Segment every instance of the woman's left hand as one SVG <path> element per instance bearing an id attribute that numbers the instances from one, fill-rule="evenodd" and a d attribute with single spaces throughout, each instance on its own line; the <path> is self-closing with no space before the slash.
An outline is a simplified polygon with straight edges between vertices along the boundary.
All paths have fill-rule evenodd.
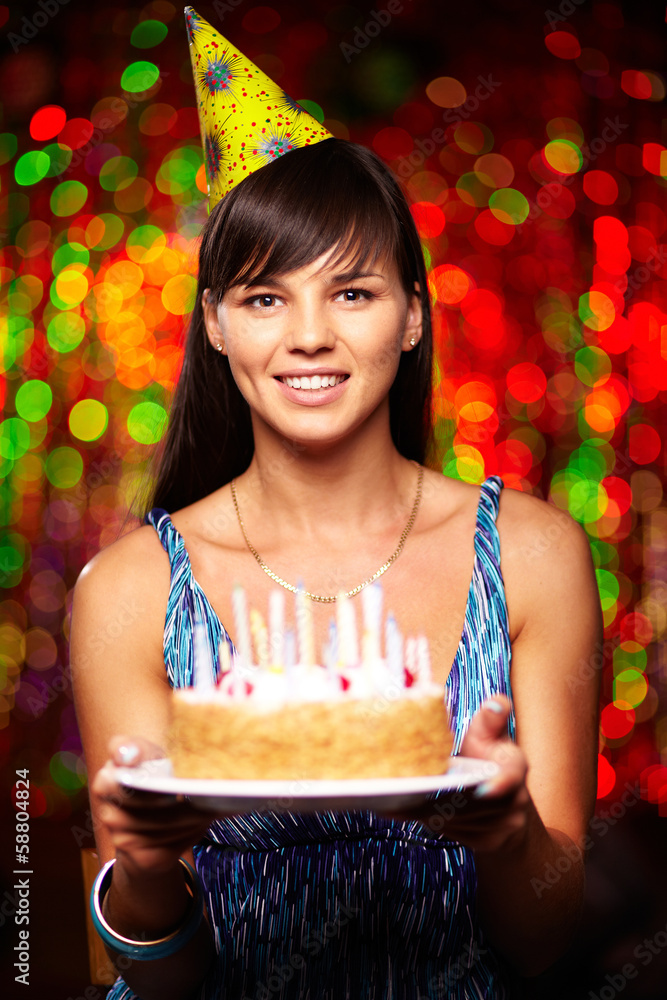
<path id="1" fill-rule="evenodd" d="M 507 722 L 511 705 L 505 696 L 497 695 L 485 702 L 472 720 L 461 747 L 461 756 L 495 761 L 500 769 L 497 775 L 475 787 L 446 795 L 400 814 L 392 812 L 392 818 L 400 820 L 418 820 L 435 835 L 461 843 L 480 852 L 490 852 L 512 847 L 522 842 L 528 825 L 529 814 L 534 807 L 526 785 L 527 763 L 524 752 L 507 737 Z"/>

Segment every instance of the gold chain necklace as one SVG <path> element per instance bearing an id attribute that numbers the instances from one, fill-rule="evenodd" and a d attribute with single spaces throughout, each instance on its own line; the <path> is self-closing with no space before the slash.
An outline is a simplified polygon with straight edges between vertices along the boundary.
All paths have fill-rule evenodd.
<path id="1" fill-rule="evenodd" d="M 397 548 L 385 563 L 370 577 L 353 589 L 343 594 L 344 597 L 353 597 L 368 585 L 372 583 L 385 573 L 401 553 L 407 538 L 414 524 L 421 500 L 424 469 L 419 466 L 416 496 L 407 522 L 400 537 Z M 275 582 L 292 593 L 297 593 L 298 588 L 288 583 L 275 574 L 265 563 L 259 554 L 249 541 L 241 515 L 237 499 L 234 478 L 230 484 L 234 505 L 240 528 L 248 548 L 264 572 Z M 315 602 L 326 603 L 336 603 L 337 596 L 323 596 L 304 591 L 304 596 Z"/>

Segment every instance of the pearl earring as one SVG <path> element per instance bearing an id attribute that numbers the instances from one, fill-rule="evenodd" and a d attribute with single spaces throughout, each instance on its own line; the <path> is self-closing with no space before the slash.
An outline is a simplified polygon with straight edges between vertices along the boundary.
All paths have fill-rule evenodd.
<path id="1" fill-rule="evenodd" d="M 413 335 L 413 337 L 411 337 L 409 342 L 411 347 L 414 347 L 416 343 L 416 339 Z"/>
<path id="2" fill-rule="evenodd" d="M 223 344 L 220 342 L 216 342 L 215 346 L 214 344 L 216 350 L 220 352 L 224 351 L 223 350 Z"/>

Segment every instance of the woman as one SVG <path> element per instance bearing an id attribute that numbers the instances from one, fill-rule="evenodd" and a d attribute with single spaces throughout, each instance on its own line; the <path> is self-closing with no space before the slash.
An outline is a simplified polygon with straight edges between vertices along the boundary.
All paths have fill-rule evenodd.
<path id="1" fill-rule="evenodd" d="M 179 857 L 193 860 L 203 884 L 209 917 L 168 957 L 130 962 L 118 947 L 124 980 L 143 1000 L 205 997 L 500 997 L 508 995 L 508 967 L 527 975 L 539 973 L 566 948 L 583 898 L 582 842 L 594 800 L 597 690 L 578 676 L 599 639 L 600 613 L 586 535 L 566 514 L 491 477 L 480 487 L 449 479 L 423 464 L 429 461 L 431 336 L 426 279 L 419 241 L 406 204 L 389 171 L 371 152 L 350 143 L 331 139 L 291 152 L 250 176 L 227 195 L 210 217 L 201 243 L 198 299 L 152 507 L 165 509 L 94 557 L 76 585 L 72 627 L 72 666 L 101 861 L 117 857 L 104 911 L 113 931 L 132 939 L 156 939 L 179 929 L 192 911 Z M 430 640 L 434 679 L 444 687 L 461 753 L 497 760 L 500 774 L 472 795 L 433 802 L 407 817 L 360 813 L 211 818 L 182 803 L 122 790 L 104 761 L 131 764 L 162 754 L 171 686 L 187 683 L 194 617 L 204 617 L 213 649 L 232 619 L 231 586 L 237 581 L 264 607 L 276 576 L 324 596 L 352 590 L 387 560 L 421 499 L 406 545 L 383 577 L 385 600 L 406 632 L 424 631 Z M 99 623 L 130 606 L 136 615 L 112 649 L 96 640 Z M 318 649 L 326 631 L 331 609 L 312 603 Z M 132 996 L 120 982 L 109 996 Z M 263 572 L 250 546 L 272 571 Z"/>

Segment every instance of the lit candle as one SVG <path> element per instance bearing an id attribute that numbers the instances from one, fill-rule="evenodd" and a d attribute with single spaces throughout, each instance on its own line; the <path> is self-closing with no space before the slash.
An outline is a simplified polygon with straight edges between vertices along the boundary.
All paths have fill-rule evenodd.
<path id="1" fill-rule="evenodd" d="M 355 612 L 351 600 L 342 592 L 337 598 L 337 616 L 339 651 L 339 660 L 344 667 L 355 666 L 359 664 L 359 655 Z"/>
<path id="2" fill-rule="evenodd" d="M 215 682 L 213 663 L 205 625 L 196 619 L 193 634 L 193 681 L 195 686 L 199 688 L 211 688 Z"/>
<path id="3" fill-rule="evenodd" d="M 413 683 L 417 682 L 418 667 L 417 654 L 417 640 L 413 637 L 407 637 L 405 644 L 405 653 L 406 667 L 410 674 L 412 675 Z"/>
<path id="4" fill-rule="evenodd" d="M 219 666 L 220 676 L 223 676 L 231 672 L 232 666 L 231 655 L 231 651 L 229 643 L 225 638 L 219 644 Z"/>
<path id="5" fill-rule="evenodd" d="M 270 655 L 268 637 L 268 632 L 263 617 L 257 609 L 252 608 L 250 612 L 250 630 L 253 641 L 260 670 L 268 670 L 270 666 Z"/>
<path id="6" fill-rule="evenodd" d="M 363 658 L 365 663 L 371 664 L 381 659 L 380 631 L 381 627 L 383 592 L 380 584 L 375 583 L 368 586 L 361 592 L 364 626 L 363 649 Z"/>
<path id="7" fill-rule="evenodd" d="M 429 645 L 427 637 L 421 634 L 417 639 L 417 672 L 419 685 L 426 687 L 432 683 Z"/>
<path id="8" fill-rule="evenodd" d="M 403 688 L 405 679 L 403 663 L 403 638 L 395 619 L 391 612 L 387 617 L 385 627 L 385 647 L 388 670 L 391 675 L 393 680 Z"/>
<path id="9" fill-rule="evenodd" d="M 245 697 L 246 691 L 244 675 L 247 671 L 247 667 L 243 663 L 243 662 L 236 653 L 232 658 L 231 677 L 231 683 L 229 689 L 229 693 L 233 699 L 241 699 Z"/>
<path id="10" fill-rule="evenodd" d="M 237 584 L 232 589 L 232 605 L 236 636 L 236 648 L 241 667 L 247 670 L 251 668 L 253 663 L 251 639 L 248 617 L 245 592 L 241 586 Z"/>
<path id="11" fill-rule="evenodd" d="M 274 589 L 269 595 L 269 625 L 271 665 L 273 670 L 282 671 L 284 663 L 284 594 L 282 590 Z"/>
<path id="12" fill-rule="evenodd" d="M 312 613 L 301 582 L 297 584 L 296 599 L 296 623 L 299 661 L 302 665 L 309 667 L 314 665 L 315 659 Z"/>
<path id="13" fill-rule="evenodd" d="M 328 644 L 329 656 L 331 663 L 331 669 L 335 670 L 336 666 L 339 661 L 338 642 L 338 631 L 335 619 L 331 619 L 328 630 Z"/>
<path id="14" fill-rule="evenodd" d="M 295 634 L 293 629 L 286 629 L 284 636 L 284 655 L 285 669 L 288 679 L 292 679 L 294 674 L 294 668 L 296 664 L 296 641 Z M 288 695 L 289 693 L 289 683 L 288 685 Z"/>

